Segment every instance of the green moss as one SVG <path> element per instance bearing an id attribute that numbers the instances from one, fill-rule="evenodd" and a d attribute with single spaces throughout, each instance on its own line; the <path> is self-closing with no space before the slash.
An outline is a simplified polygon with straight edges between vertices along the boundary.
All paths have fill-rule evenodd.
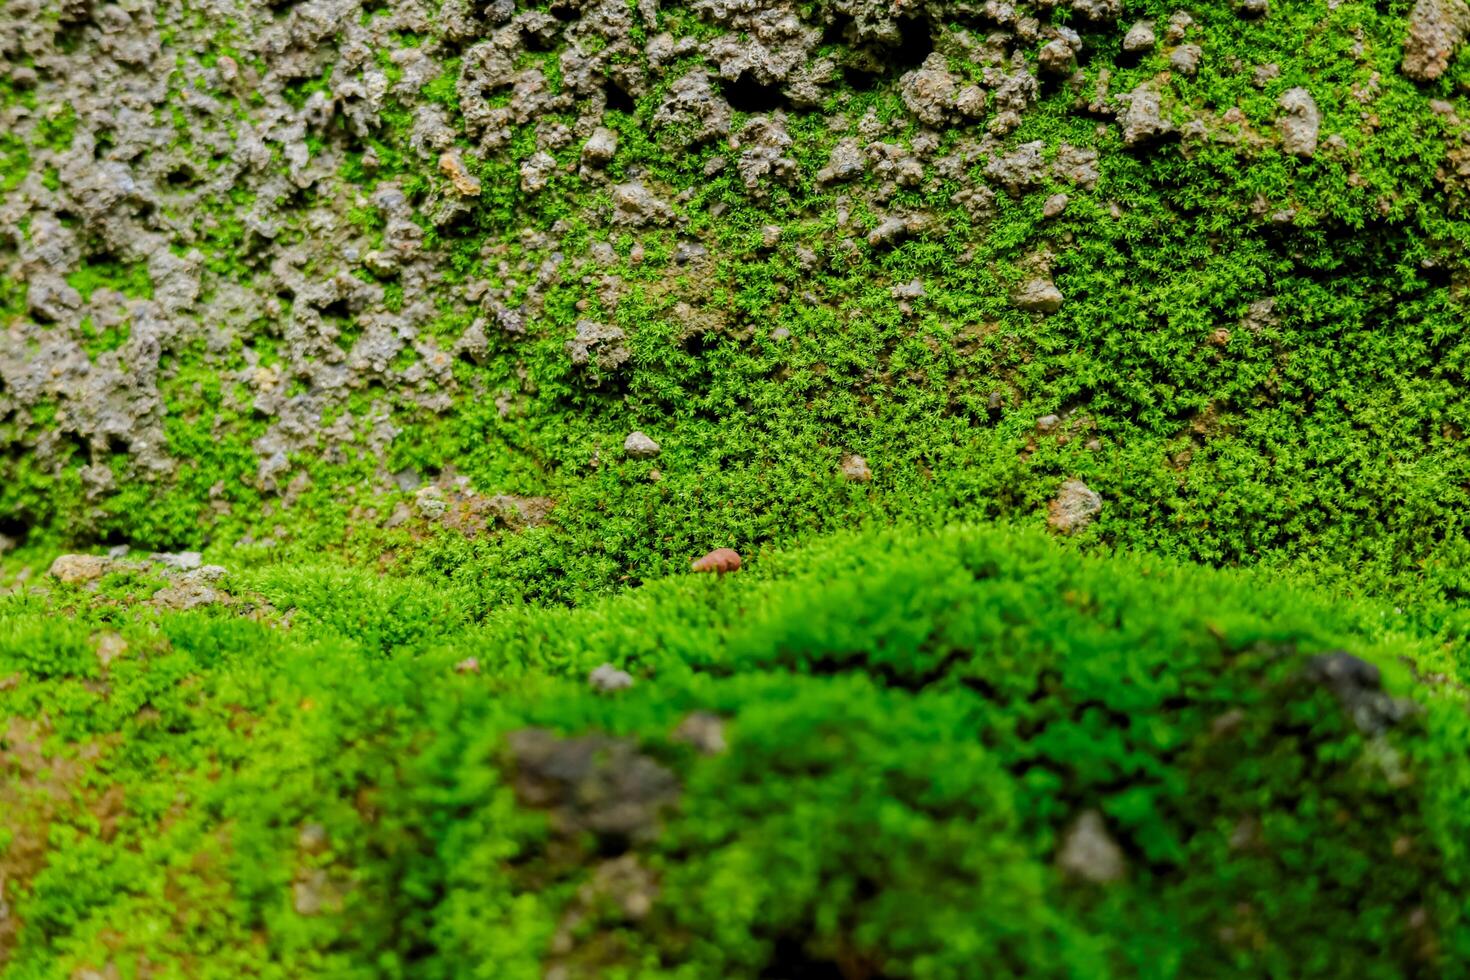
<path id="1" fill-rule="evenodd" d="M 576 612 L 507 611 L 475 625 L 476 591 L 347 570 L 274 564 L 226 583 L 239 598 L 270 603 L 260 623 L 218 612 L 154 613 L 144 584 L 111 579 L 94 599 L 81 590 L 0 599 L 0 677 L 18 670 L 25 682 L 0 690 L 0 706 L 22 721 L 64 717 L 43 751 L 80 762 L 86 775 L 65 809 L 25 795 L 18 826 L 50 826 L 45 866 L 7 887 L 21 930 L 11 960 L 17 970 L 71 969 L 97 955 L 147 955 L 158 969 L 207 957 L 221 971 L 346 976 L 538 975 L 553 960 L 605 975 L 746 977 L 798 962 L 811 971 L 864 967 L 890 976 L 968 977 L 978 956 L 1005 975 L 1389 975 L 1451 966 L 1466 948 L 1463 707 L 1450 688 L 1419 692 L 1424 713 L 1366 741 L 1330 694 L 1302 679 L 1305 657 L 1341 645 L 1384 666 L 1396 695 L 1412 684 L 1397 657 L 1431 670 L 1446 663 L 1439 641 L 1371 602 L 1335 603 L 1281 578 L 1211 573 L 1130 557 L 1088 558 L 1024 532 L 906 529 L 899 533 L 836 536 L 803 550 L 758 555 L 736 578 L 680 577 Z M 678 779 L 681 803 L 626 853 L 660 881 L 651 914 L 632 920 L 593 904 L 569 948 L 547 953 L 552 933 L 592 882 L 596 836 L 562 836 L 515 790 L 505 733 L 530 726 L 623 736 Z M 1100 811 L 1131 865 L 1126 879 L 1105 887 L 1066 881 L 1052 858 L 1077 813 Z M 728 750 L 703 757 L 670 736 L 695 709 L 723 717 Z M 611 698 L 588 692 L 582 677 L 605 660 L 634 672 L 635 688 Z M 127 649 L 103 670 L 92 649 L 99 631 L 119 633 Z M 121 816 L 88 820 L 108 797 L 127 801 Z M 63 630 L 48 617 L 57 603 L 75 611 Z M 452 669 L 466 655 L 479 659 L 478 675 Z M 149 940 L 171 922 L 169 945 Z M 1228 844 L 1252 827 L 1249 847 Z"/>
<path id="2" fill-rule="evenodd" d="M 125 264 L 116 262 L 88 262 L 67 276 L 67 282 L 82 295 L 83 301 L 90 302 L 93 293 L 100 288 L 115 290 L 130 298 L 148 299 L 152 297 L 152 283 L 144 263 Z"/>

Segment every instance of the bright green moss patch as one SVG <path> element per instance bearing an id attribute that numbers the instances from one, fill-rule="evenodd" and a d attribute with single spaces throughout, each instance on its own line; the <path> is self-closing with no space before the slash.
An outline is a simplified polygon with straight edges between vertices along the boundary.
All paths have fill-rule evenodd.
<path id="1" fill-rule="evenodd" d="M 1333 601 L 1284 579 L 1201 571 L 1133 557 L 1095 558 L 1017 530 L 908 530 L 827 538 L 799 551 L 761 554 L 735 577 L 680 576 L 577 611 L 503 611 L 477 623 L 474 596 L 416 581 L 281 565 L 227 581 L 241 607 L 161 615 L 138 603 L 149 591 L 9 596 L 0 609 L 0 715 L 11 720 L 3 750 L 23 839 L 50 841 L 26 863 L 14 837 L 0 855 L 18 931 L 2 948 L 20 977 L 143 955 L 159 969 L 208 962 L 201 975 L 532 977 L 557 964 L 580 976 L 752 977 L 862 970 L 893 977 L 966 977 L 981 959 L 998 975 L 1173 976 L 1244 974 L 1389 976 L 1449 970 L 1470 948 L 1466 904 L 1464 706 L 1456 686 L 1420 687 L 1413 674 L 1445 670 L 1445 647 L 1383 606 Z M 1342 648 L 1383 668 L 1382 703 L 1419 705 L 1391 722 L 1354 723 L 1348 702 L 1311 678 L 1310 658 Z M 1059 856 L 1082 813 L 1099 814 L 1123 861 L 1116 881 L 1080 881 Z M 603 788 L 577 797 L 534 753 L 571 744 L 562 763 Z M 586 674 L 606 661 L 631 671 L 636 685 L 610 696 L 588 690 Z M 33 793 L 47 777 L 74 788 L 61 802 Z M 691 712 L 717 731 L 689 744 Z M 39 753 L 52 776 L 15 767 Z"/>

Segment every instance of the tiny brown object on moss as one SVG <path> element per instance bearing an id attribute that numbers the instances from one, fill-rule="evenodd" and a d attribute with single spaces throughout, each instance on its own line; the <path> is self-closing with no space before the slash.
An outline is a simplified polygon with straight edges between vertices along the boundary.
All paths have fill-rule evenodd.
<path id="1" fill-rule="evenodd" d="M 692 570 L 696 572 L 713 572 L 721 575 L 738 570 L 741 566 L 741 556 L 731 548 L 719 548 L 696 560 L 692 564 Z"/>

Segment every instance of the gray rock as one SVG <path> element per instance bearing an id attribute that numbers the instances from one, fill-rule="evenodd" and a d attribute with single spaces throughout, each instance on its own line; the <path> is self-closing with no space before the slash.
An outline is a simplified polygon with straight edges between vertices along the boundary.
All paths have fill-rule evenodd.
<path id="1" fill-rule="evenodd" d="M 652 122 L 655 127 L 683 134 L 687 145 L 696 145 L 728 134 L 733 111 L 713 87 L 709 73 L 704 71 L 694 71 L 678 79 L 670 86 L 668 94 L 655 112 Z"/>
<path id="2" fill-rule="evenodd" d="M 1141 20 L 1134 23 L 1125 34 L 1122 44 L 1124 52 L 1136 54 L 1150 51 L 1155 47 L 1157 40 L 1153 20 Z"/>
<path id="3" fill-rule="evenodd" d="M 80 584 L 100 579 L 113 569 L 115 562 L 104 556 L 81 554 L 68 554 L 60 556 L 54 560 L 49 570 L 50 576 L 65 584 Z"/>
<path id="4" fill-rule="evenodd" d="M 1125 146 L 1133 147 L 1175 134 L 1178 129 L 1165 113 L 1162 95 L 1152 83 L 1144 83 L 1119 98 L 1120 109 L 1117 118 L 1123 129 L 1123 139 Z"/>
<path id="5" fill-rule="evenodd" d="M 421 487 L 415 494 L 415 505 L 421 514 L 428 520 L 438 519 L 444 515 L 448 506 L 442 489 L 433 485 Z"/>
<path id="6" fill-rule="evenodd" d="M 649 459 L 656 458 L 661 452 L 660 445 L 641 431 L 634 431 L 627 436 L 623 445 L 625 454 L 634 459 Z"/>
<path id="7" fill-rule="evenodd" d="M 865 458 L 855 453 L 844 458 L 840 465 L 840 472 L 846 482 L 866 483 L 872 480 L 873 474 Z"/>
<path id="8" fill-rule="evenodd" d="M 651 840 L 657 833 L 661 814 L 678 800 L 679 786 L 673 773 L 639 752 L 634 740 L 596 735 L 562 738 L 545 729 L 530 728 L 511 733 L 505 741 L 514 770 L 512 784 L 520 804 L 548 811 L 553 832 L 568 839 L 589 832 L 606 841 L 635 842 Z"/>
<path id="9" fill-rule="evenodd" d="M 949 71 L 947 58 L 938 51 L 929 55 L 919 69 L 905 73 L 900 80 L 900 95 L 907 109 L 922 122 L 931 126 L 943 125 L 955 111 L 957 94 L 960 88 L 961 79 Z"/>
<path id="10" fill-rule="evenodd" d="M 986 175 L 998 181 L 1013 197 L 1037 185 L 1044 180 L 1047 170 L 1043 155 L 1045 143 L 1039 140 L 1020 145 L 1009 153 L 995 158 L 986 166 Z"/>
<path id="11" fill-rule="evenodd" d="M 1304 670 L 1307 680 L 1330 691 L 1359 731 L 1367 735 L 1377 735 L 1420 711 L 1417 703 L 1410 699 L 1393 698 L 1382 690 L 1381 674 L 1377 666 L 1345 651 L 1332 651 L 1312 657 Z"/>
<path id="12" fill-rule="evenodd" d="M 704 755 L 717 755 L 726 751 L 728 747 L 724 732 L 724 721 L 720 716 L 709 712 L 697 711 L 687 715 L 673 733 L 674 739 L 691 745 Z"/>
<path id="13" fill-rule="evenodd" d="M 1042 47 L 1038 55 L 1038 65 L 1043 73 L 1055 77 L 1068 77 L 1075 71 L 1077 66 L 1075 48 L 1065 40 L 1058 38 L 1050 41 Z"/>
<path id="14" fill-rule="evenodd" d="M 618 137 L 615 131 L 605 127 L 598 127 L 582 147 L 581 156 L 582 162 L 588 166 L 600 169 L 606 166 L 615 156 L 618 145 Z"/>
<path id="15" fill-rule="evenodd" d="M 1063 302 L 1063 295 L 1050 279 L 1038 277 L 1025 281 L 1011 296 L 1011 303 L 1018 308 L 1028 312 L 1053 313 L 1060 309 Z"/>
<path id="16" fill-rule="evenodd" d="M 1065 194 L 1058 193 L 1049 196 L 1043 204 L 1043 216 L 1049 219 L 1057 217 L 1064 213 L 1069 203 L 1069 197 Z"/>
<path id="17" fill-rule="evenodd" d="M 613 186 L 611 192 L 613 206 L 612 223 L 617 226 L 638 227 L 666 224 L 673 220 L 674 212 L 671 206 L 657 197 L 640 182 L 634 181 Z"/>
<path id="18" fill-rule="evenodd" d="M 1442 76 L 1448 68 L 1459 47 L 1470 37 L 1470 6 L 1463 0 L 1417 0 L 1409 19 L 1408 32 L 1405 40 L 1402 70 L 1407 77 L 1417 81 L 1431 81 Z"/>
<path id="19" fill-rule="evenodd" d="M 581 367 L 591 366 L 604 371 L 614 371 L 621 367 L 632 355 L 626 344 L 624 331 L 620 328 L 589 320 L 581 320 L 576 324 L 576 336 L 565 345 L 573 365 Z"/>
<path id="20" fill-rule="evenodd" d="M 519 169 L 521 190 L 530 194 L 538 193 L 545 188 L 558 168 L 555 158 L 543 151 L 539 151 L 522 162 Z"/>
<path id="21" fill-rule="evenodd" d="M 1128 869 L 1126 858 L 1122 850 L 1110 834 L 1102 814 L 1095 810 L 1087 810 L 1080 814 L 1066 832 L 1056 858 L 1058 867 L 1069 877 L 1094 884 L 1105 885 L 1119 881 L 1126 877 Z"/>
<path id="22" fill-rule="evenodd" d="M 778 113 L 770 116 L 757 116 L 747 121 L 735 143 L 741 150 L 736 165 L 746 189 L 756 199 L 764 198 L 772 185 L 788 185 L 794 182 L 800 172 L 796 160 L 788 154 L 793 142 L 787 130 L 784 116 Z"/>
<path id="23" fill-rule="evenodd" d="M 926 293 L 923 281 L 919 279 L 914 279 L 907 283 L 896 285 L 890 289 L 890 294 L 893 298 L 903 300 L 912 300 L 924 297 Z"/>
<path id="24" fill-rule="evenodd" d="M 1297 87 L 1284 92 L 1279 100 L 1282 115 L 1278 118 L 1277 126 L 1282 142 L 1283 151 L 1292 155 L 1305 158 L 1314 157 L 1317 148 L 1321 121 L 1319 110 L 1311 94 L 1305 88 Z"/>
<path id="25" fill-rule="evenodd" d="M 1172 70 L 1186 76 L 1194 76 L 1198 71 L 1203 52 L 1201 46 L 1194 44 L 1182 44 L 1172 50 L 1169 54 L 1169 63 Z"/>
<path id="26" fill-rule="evenodd" d="M 230 598 L 226 593 L 202 582 L 194 581 L 184 581 L 179 584 L 159 590 L 150 598 L 150 604 L 159 609 L 173 611 L 186 611 L 207 606 L 227 603 Z"/>
<path id="27" fill-rule="evenodd" d="M 149 561 L 162 566 L 172 572 L 189 572 L 200 568 L 202 564 L 202 555 L 197 552 L 183 552 L 181 553 L 154 553 L 149 555 Z"/>
<path id="28" fill-rule="evenodd" d="M 1100 177 L 1100 172 L 1097 165 L 1098 153 L 1094 149 L 1078 147 L 1063 143 L 1059 146 L 1057 155 L 1052 165 L 1052 172 L 1057 178 L 1069 181 L 1090 190 L 1094 189 Z"/>
<path id="29" fill-rule="evenodd" d="M 1103 500 L 1099 494 L 1079 480 L 1070 480 L 1063 483 L 1056 498 L 1049 505 L 1048 524 L 1054 530 L 1067 535 L 1074 534 L 1091 524 L 1102 510 Z"/>
<path id="30" fill-rule="evenodd" d="M 630 674 L 615 667 L 611 664 L 605 663 L 593 670 L 589 676 L 589 683 L 595 690 L 606 693 L 631 688 L 634 684 L 634 679 Z"/>
<path id="31" fill-rule="evenodd" d="M 677 265 L 685 265 L 706 258 L 709 250 L 703 245 L 697 242 L 680 241 L 676 246 L 672 257 Z"/>

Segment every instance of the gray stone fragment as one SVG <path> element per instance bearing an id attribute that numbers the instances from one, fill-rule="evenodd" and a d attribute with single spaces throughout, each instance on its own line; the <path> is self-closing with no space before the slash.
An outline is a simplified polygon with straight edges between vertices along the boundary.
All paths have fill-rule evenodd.
<path id="1" fill-rule="evenodd" d="M 1153 20 L 1140 20 L 1132 25 L 1124 36 L 1122 47 L 1125 52 L 1137 54 L 1152 50 L 1157 42 Z"/>
<path id="2" fill-rule="evenodd" d="M 873 477 L 872 471 L 864 457 L 853 453 L 843 459 L 840 466 L 841 475 L 848 482 L 863 483 L 870 482 Z"/>
<path id="3" fill-rule="evenodd" d="M 995 158 L 986 166 L 986 174 L 998 182 L 1013 196 L 1041 183 L 1047 170 L 1043 155 L 1045 143 L 1039 140 L 1020 145 L 1009 153 Z"/>
<path id="4" fill-rule="evenodd" d="M 612 186 L 611 193 L 613 206 L 612 223 L 618 226 L 639 227 L 669 223 L 675 217 L 672 207 L 657 197 L 640 182 L 632 181 Z"/>
<path id="5" fill-rule="evenodd" d="M 1117 118 L 1123 129 L 1123 139 L 1125 146 L 1133 147 L 1174 134 L 1177 128 L 1165 113 L 1162 95 L 1152 83 L 1144 83 L 1119 98 L 1120 109 Z"/>
<path id="6" fill-rule="evenodd" d="M 162 566 L 172 572 L 187 572 L 200 568 L 202 563 L 202 555 L 198 552 L 183 552 L 181 553 L 154 553 L 149 555 L 149 561 Z"/>
<path id="7" fill-rule="evenodd" d="M 1054 530 L 1067 535 L 1074 534 L 1091 524 L 1102 510 L 1103 500 L 1099 494 L 1079 480 L 1070 480 L 1063 483 L 1057 496 L 1049 505 L 1048 524 Z"/>
<path id="8" fill-rule="evenodd" d="M 598 127 L 584 144 L 581 153 L 582 162 L 588 166 L 600 169 L 608 164 L 615 156 L 618 144 L 617 132 L 606 127 Z"/>
<path id="9" fill-rule="evenodd" d="M 609 663 L 605 663 L 593 670 L 589 676 L 589 683 L 595 690 L 606 693 L 627 689 L 633 687 L 634 679 L 630 674 L 615 667 Z"/>
<path id="10" fill-rule="evenodd" d="M 728 748 L 724 733 L 724 721 L 720 716 L 710 712 L 696 711 L 688 715 L 673 732 L 673 739 L 692 745 L 701 753 L 707 755 L 715 755 L 723 753 Z"/>
<path id="11" fill-rule="evenodd" d="M 113 560 L 103 556 L 82 554 L 69 554 L 60 556 L 50 566 L 49 573 L 52 577 L 65 584 L 79 584 L 100 579 L 113 569 Z"/>
<path id="12" fill-rule="evenodd" d="M 1282 141 L 1282 150 L 1292 155 L 1305 158 L 1314 157 L 1317 148 L 1321 122 L 1320 112 L 1308 89 L 1297 87 L 1284 92 L 1278 101 L 1282 112 L 1276 124 Z"/>
<path id="13" fill-rule="evenodd" d="M 1182 44 L 1170 51 L 1169 56 L 1169 63 L 1172 70 L 1186 76 L 1194 76 L 1198 71 L 1203 52 L 1201 46 L 1194 44 Z"/>
<path id="14" fill-rule="evenodd" d="M 592 735 L 562 739 L 548 730 L 531 728 L 511 733 L 506 741 L 514 771 L 512 784 L 520 804 L 548 811 L 553 832 L 570 839 L 586 832 L 608 841 L 635 842 L 652 839 L 658 831 L 660 813 L 677 801 L 680 789 L 673 773 L 640 752 L 631 739 Z"/>
<path id="15" fill-rule="evenodd" d="M 623 446 L 625 454 L 632 459 L 649 459 L 656 458 L 661 452 L 660 445 L 641 431 L 634 431 L 627 436 Z"/>
<path id="16" fill-rule="evenodd" d="M 1442 76 L 1448 68 L 1459 47 L 1470 37 L 1470 5 L 1463 0 L 1417 0 L 1409 19 L 1408 32 L 1405 40 L 1402 70 L 1406 76 L 1416 81 L 1431 81 Z"/>
<path id="17" fill-rule="evenodd" d="M 1038 65 L 1043 73 L 1055 77 L 1067 77 L 1075 71 L 1077 66 L 1074 47 L 1061 38 L 1050 41 L 1042 47 L 1038 55 Z"/>
<path id="18" fill-rule="evenodd" d="M 1377 666 L 1345 651 L 1332 651 L 1312 657 L 1308 662 L 1304 675 L 1308 680 L 1329 690 L 1337 700 L 1359 731 L 1368 736 L 1380 734 L 1420 710 L 1414 700 L 1394 698 L 1382 690 L 1381 672 Z"/>
<path id="19" fill-rule="evenodd" d="M 1011 296 L 1011 303 L 1018 308 L 1028 312 L 1055 313 L 1063 303 L 1063 295 L 1050 279 L 1038 277 L 1025 281 Z"/>
<path id="20" fill-rule="evenodd" d="M 1057 856 L 1058 867 L 1069 877 L 1095 884 L 1105 885 L 1122 880 L 1127 875 L 1127 864 L 1125 856 L 1110 834 L 1102 814 L 1095 810 L 1087 810 L 1079 815 L 1065 834 Z"/>
<path id="21" fill-rule="evenodd" d="M 577 366 L 591 366 L 608 371 L 619 369 L 632 355 L 626 345 L 624 332 L 621 328 L 589 320 L 579 320 L 576 326 L 576 336 L 565 344 L 572 363 Z"/>

